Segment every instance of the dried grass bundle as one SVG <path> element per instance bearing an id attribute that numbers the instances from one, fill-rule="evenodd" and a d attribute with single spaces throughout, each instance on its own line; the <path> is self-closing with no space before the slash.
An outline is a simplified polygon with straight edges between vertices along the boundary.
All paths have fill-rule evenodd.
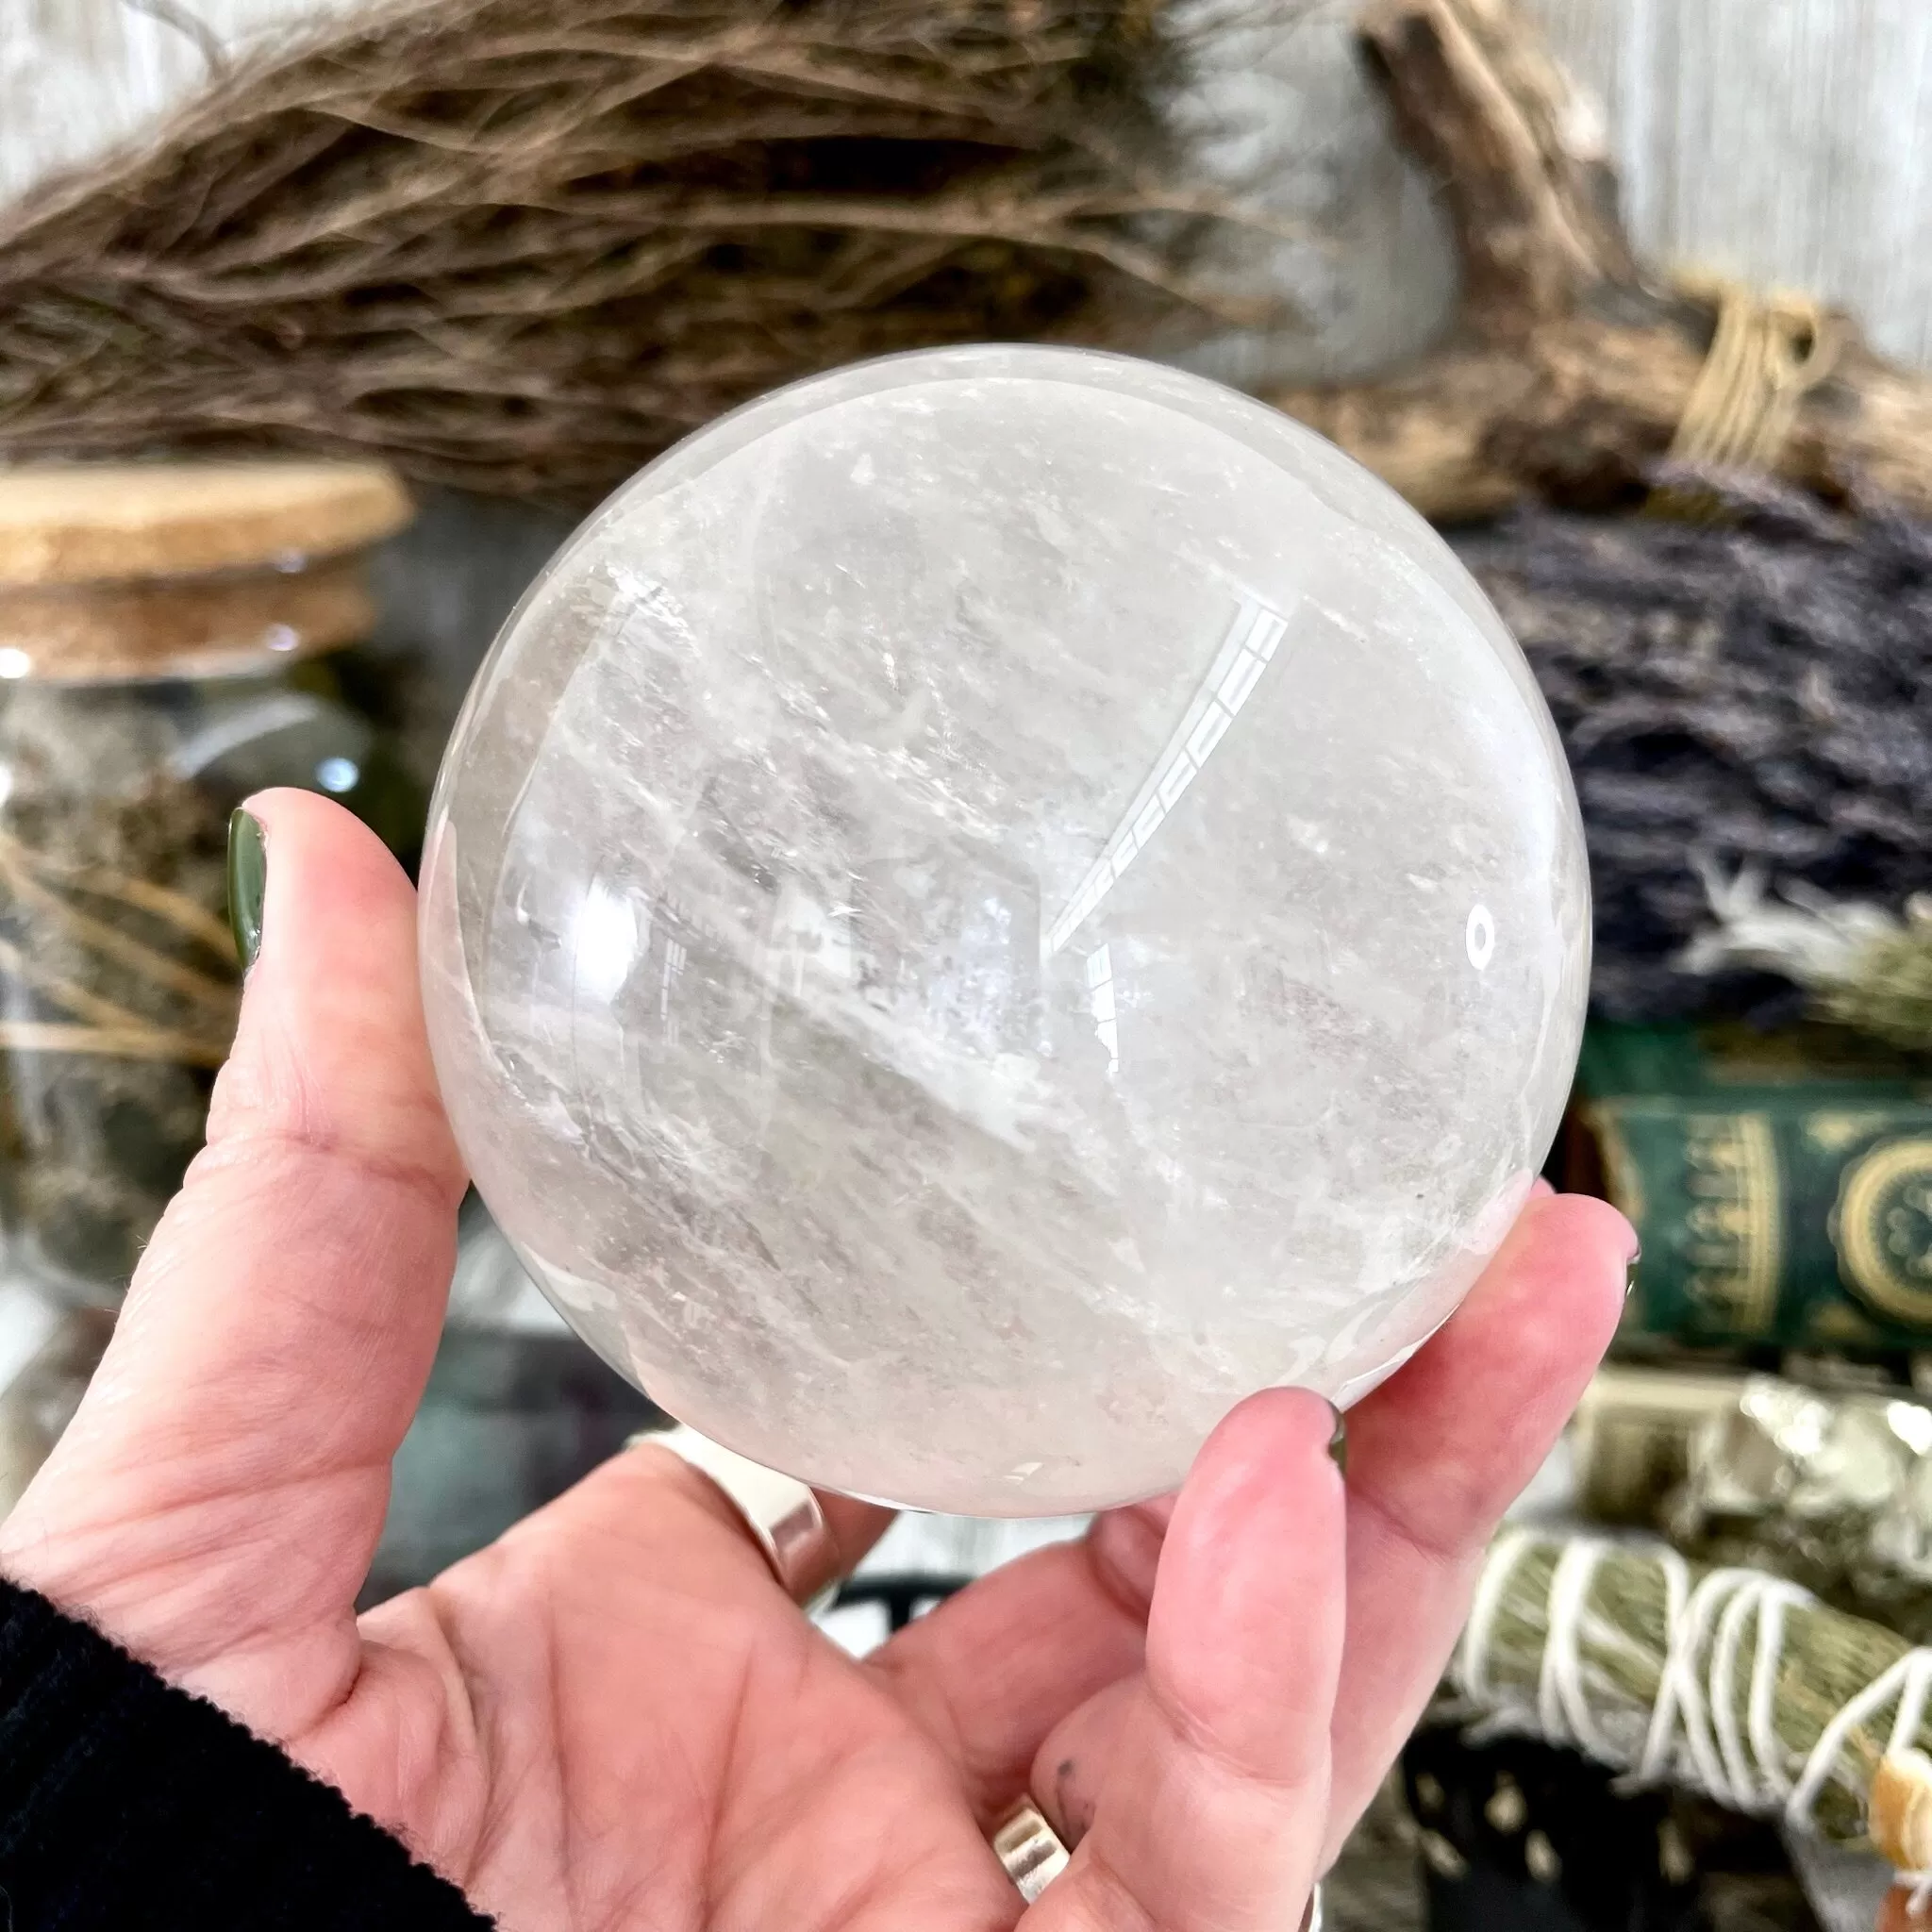
<path id="1" fill-rule="evenodd" d="M 577 500 L 604 490 L 676 437 L 746 397 L 811 370 L 908 346 L 977 339 L 1138 340 L 1206 300 L 1187 273 L 1192 246 L 1220 211 L 1180 189 L 1169 112 L 1188 68 L 1184 39 L 1159 0 L 435 0 L 342 22 L 225 74 L 148 145 L 43 190 L 0 224 L 0 456 L 101 454 L 272 442 L 386 455 L 417 476 L 493 491 Z"/>

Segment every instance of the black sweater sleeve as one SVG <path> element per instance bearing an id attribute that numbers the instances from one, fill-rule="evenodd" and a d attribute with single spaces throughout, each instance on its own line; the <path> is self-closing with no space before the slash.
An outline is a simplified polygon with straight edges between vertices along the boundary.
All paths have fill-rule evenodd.
<path id="1" fill-rule="evenodd" d="M 63 1615 L 40 1595 L 0 1581 L 0 1927 L 19 1932 L 135 1932 L 135 1928 L 309 1932 L 482 1932 L 493 1923 L 338 1793 L 208 1703 L 175 1689 L 89 1625 Z"/>

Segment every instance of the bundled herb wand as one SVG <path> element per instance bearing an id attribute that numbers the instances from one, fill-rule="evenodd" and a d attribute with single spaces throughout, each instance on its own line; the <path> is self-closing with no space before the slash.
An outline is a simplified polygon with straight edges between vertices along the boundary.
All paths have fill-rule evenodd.
<path id="1" fill-rule="evenodd" d="M 1644 1783 L 1669 1783 L 1843 1843 L 1866 1839 L 1915 1879 L 1932 1861 L 1932 1655 L 1877 1624 L 1824 1607 L 1799 1587 L 1762 1570 L 1696 1568 L 1661 1542 L 1619 1541 L 1583 1533 L 1514 1529 L 1492 1546 L 1478 1585 L 1467 1630 L 1451 1670 L 1443 1713 L 1574 1746 Z"/>

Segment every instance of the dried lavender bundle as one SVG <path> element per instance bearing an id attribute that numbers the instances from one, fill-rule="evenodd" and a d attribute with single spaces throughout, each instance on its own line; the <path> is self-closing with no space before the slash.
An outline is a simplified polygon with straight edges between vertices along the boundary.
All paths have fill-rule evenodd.
<path id="1" fill-rule="evenodd" d="M 1585 819 L 1597 904 L 1594 994 L 1600 1011 L 1629 1020 L 1687 1016 L 1775 997 L 1777 982 L 1685 972 L 1678 956 L 1710 919 L 1704 870 L 1753 867 L 1781 881 L 1894 908 L 1932 880 L 1932 708 L 1922 696 L 1932 675 L 1932 528 L 1878 504 L 1846 514 L 1772 487 L 1698 477 L 1696 488 L 1718 495 L 1725 515 L 1713 523 L 1582 517 L 1532 508 L 1453 539 L 1524 643 L 1569 751 Z"/>

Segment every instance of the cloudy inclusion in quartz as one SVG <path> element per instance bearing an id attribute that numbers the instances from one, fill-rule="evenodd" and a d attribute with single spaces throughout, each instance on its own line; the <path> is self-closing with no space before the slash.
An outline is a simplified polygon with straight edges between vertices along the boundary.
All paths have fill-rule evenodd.
<path id="1" fill-rule="evenodd" d="M 689 439 L 595 513 L 530 591 L 478 678 L 442 771 L 424 873 L 423 964 L 436 1065 L 478 1188 L 534 1275 L 587 1341 L 677 1416 L 747 1456 L 827 1487 L 918 1507 L 1005 1516 L 1084 1510 L 1164 1490 L 1241 1395 L 1292 1382 L 1347 1403 L 1411 1352 L 1463 1295 L 1524 1200 L 1554 1131 L 1574 1063 L 1588 976 L 1588 885 L 1577 814 L 1558 745 L 1518 647 L 1440 540 L 1391 492 L 1323 441 L 1250 399 L 1165 368 L 1076 351 L 978 347 L 900 357 L 793 386 Z"/>

